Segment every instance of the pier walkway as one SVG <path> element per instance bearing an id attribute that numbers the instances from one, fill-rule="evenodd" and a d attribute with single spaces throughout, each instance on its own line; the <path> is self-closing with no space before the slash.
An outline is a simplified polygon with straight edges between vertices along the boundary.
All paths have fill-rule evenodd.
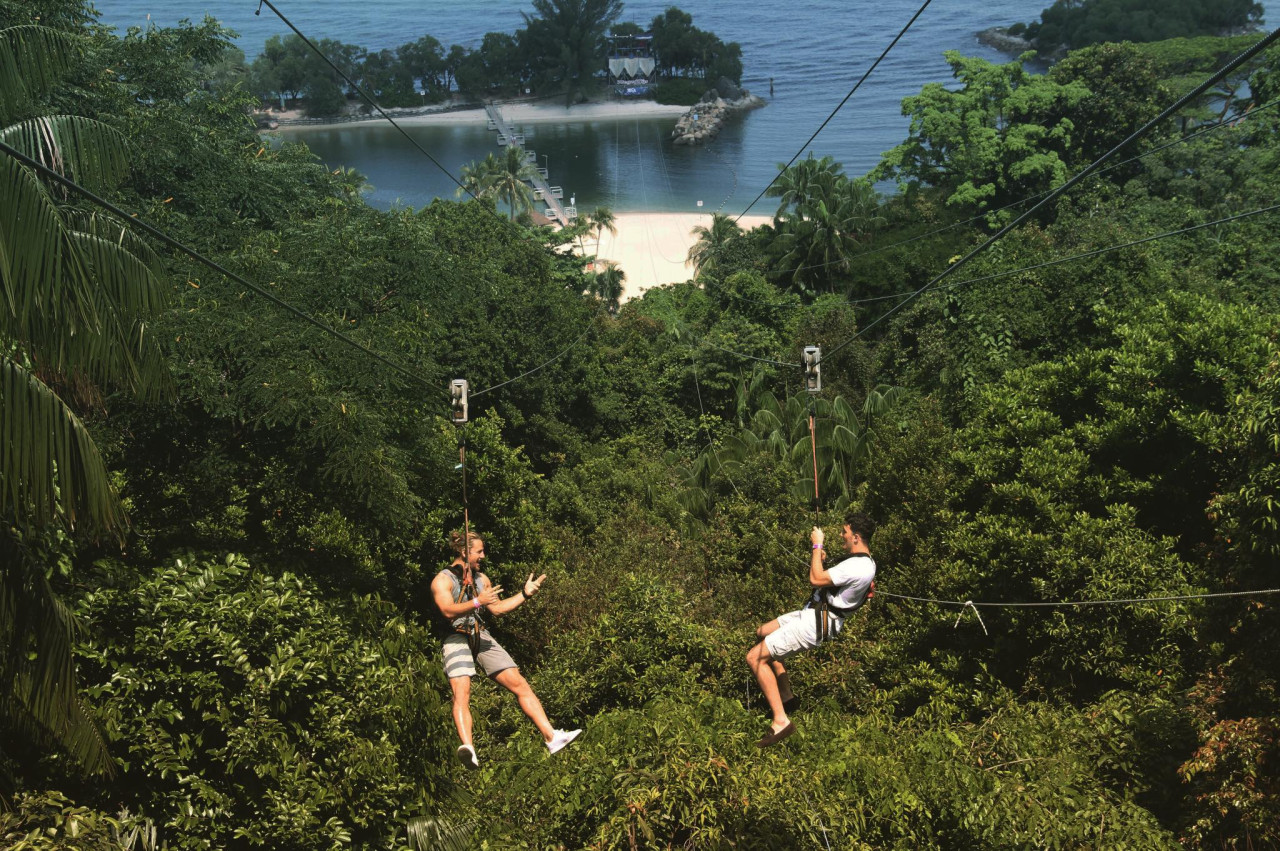
<path id="1" fill-rule="evenodd" d="M 559 187 L 551 187 L 547 181 L 547 175 L 540 169 L 536 168 L 536 154 L 530 150 L 527 154 L 527 161 L 535 165 L 534 174 L 530 179 L 536 191 L 535 196 L 546 203 L 549 217 L 553 217 L 563 226 L 567 226 L 577 218 L 576 207 L 562 205 L 561 199 L 564 191 Z M 523 149 L 524 138 L 523 134 L 514 134 L 506 123 L 496 105 L 486 102 L 485 109 L 489 117 L 488 128 L 498 132 L 498 144 L 507 147 L 515 147 Z"/>

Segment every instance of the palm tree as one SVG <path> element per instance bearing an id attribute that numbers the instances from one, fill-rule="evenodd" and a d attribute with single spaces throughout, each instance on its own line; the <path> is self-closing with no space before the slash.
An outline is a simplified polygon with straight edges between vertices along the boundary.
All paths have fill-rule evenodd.
<path id="1" fill-rule="evenodd" d="M 596 255 L 598 256 L 603 232 L 607 231 L 612 235 L 617 236 L 616 215 L 607 207 L 597 207 L 588 217 L 591 229 L 594 233 L 597 243 Z"/>
<path id="2" fill-rule="evenodd" d="M 812 400 L 801 392 L 782 400 L 764 388 L 763 382 L 754 378 L 749 382 L 744 379 L 738 386 L 738 431 L 724 441 L 720 448 L 709 447 L 698 456 L 685 474 L 684 491 L 677 496 L 686 510 L 705 518 L 714 494 L 714 472 L 724 470 L 730 478 L 762 456 L 791 465 L 797 475 L 793 493 L 798 500 L 813 497 L 813 445 L 807 428 L 810 405 L 814 405 L 820 493 L 827 504 L 846 504 L 853 500 L 876 441 L 878 420 L 894 411 L 904 396 L 902 389 L 882 385 L 868 392 L 859 411 L 842 397 Z"/>
<path id="3" fill-rule="evenodd" d="M 506 147 L 504 156 L 498 159 L 498 168 L 491 178 L 491 184 L 498 198 L 508 205 L 512 222 L 519 213 L 532 209 L 534 197 L 532 189 L 526 181 L 531 179 L 537 173 L 536 168 L 525 160 L 523 149 L 514 145 Z"/>
<path id="4" fill-rule="evenodd" d="M 823 283 L 831 290 L 835 276 L 849 272 L 852 252 L 884 220 L 879 214 L 879 198 L 867 179 L 850 180 L 829 156 L 817 160 L 811 155 L 783 172 L 768 193 L 781 199 L 774 221 L 777 234 L 770 251 L 778 257 L 777 268 L 787 275 L 796 289 L 806 295 L 813 295 Z"/>
<path id="5" fill-rule="evenodd" d="M 779 208 L 775 214 L 775 226 L 779 226 L 788 218 L 788 214 L 802 218 L 809 212 L 816 201 L 831 198 L 836 185 L 847 178 L 843 173 L 843 167 L 828 155 L 816 160 L 811 152 L 807 157 L 788 168 L 779 163 L 781 173 L 766 192 L 767 196 L 780 198 Z"/>
<path id="6" fill-rule="evenodd" d="M 625 273 L 614 262 L 606 261 L 602 270 L 596 273 L 592 280 L 590 289 L 591 293 L 604 301 L 610 313 L 616 313 L 620 305 L 620 300 L 624 291 Z"/>
<path id="7" fill-rule="evenodd" d="M 460 198 L 465 195 L 480 199 L 492 197 L 497 194 L 492 182 L 501 168 L 498 158 L 491 152 L 483 160 L 475 161 L 463 166 L 461 172 L 460 186 L 455 192 L 455 196 Z"/>
<path id="8" fill-rule="evenodd" d="M 49 585 L 43 564 L 34 564 L 23 543 L 51 528 L 122 536 L 127 523 L 102 459 L 83 422 L 62 397 L 71 391 L 84 400 L 98 397 L 98 386 L 114 386 L 146 400 L 169 390 L 165 362 L 147 323 L 166 303 L 158 259 L 119 222 L 104 216 L 65 209 L 36 172 L 5 153 L 0 156 L 0 426 L 0 525 L 16 532 L 0 531 L 0 725 L 17 734 L 61 745 L 89 771 L 110 771 L 110 759 L 100 735 L 77 699 L 71 650 L 76 624 Z M 23 106 L 51 88 L 76 58 L 77 41 L 70 35 L 36 25 L 0 29 L 0 142 L 77 181 L 109 184 L 126 176 L 125 138 L 107 125 L 77 116 L 22 117 Z"/>
<path id="9" fill-rule="evenodd" d="M 688 251 L 685 265 L 692 265 L 696 275 L 713 272 L 719 256 L 725 246 L 742 235 L 742 230 L 730 216 L 719 213 L 713 213 L 710 227 L 697 225 L 690 232 L 698 238 Z"/>

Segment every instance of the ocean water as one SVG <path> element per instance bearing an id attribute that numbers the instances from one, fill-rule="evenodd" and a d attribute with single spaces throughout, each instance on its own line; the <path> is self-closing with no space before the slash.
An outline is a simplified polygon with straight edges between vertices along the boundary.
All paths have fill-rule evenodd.
<path id="1" fill-rule="evenodd" d="M 678 4 L 700 27 L 743 46 L 744 86 L 767 100 L 769 105 L 732 120 L 711 145 L 675 148 L 668 139 L 672 120 L 624 119 L 575 124 L 536 123 L 523 126 L 528 145 L 550 169 L 550 182 L 576 198 L 580 210 L 607 204 L 616 211 L 721 211 L 740 214 L 825 119 L 921 4 L 916 0 L 811 0 L 773 3 L 684 0 Z M 1009 58 L 978 43 L 974 34 L 984 28 L 1037 18 L 1047 0 L 935 0 L 808 149 L 837 159 L 852 176 L 865 173 L 879 161 L 881 153 L 902 141 L 909 129 L 900 102 L 926 84 L 952 80 L 942 52 L 952 50 L 1001 62 Z M 477 45 L 487 31 L 515 31 L 532 6 L 518 0 L 474 0 L 464 3 L 435 0 L 381 0 L 356 4 L 335 0 L 279 0 L 276 4 L 308 37 L 332 38 L 374 49 L 391 48 L 429 33 L 445 44 Z M 369 202 L 379 206 L 427 204 L 435 197 L 454 197 L 455 184 L 388 126 L 363 125 L 289 132 L 288 138 L 304 140 L 327 165 L 354 167 L 370 179 Z M 97 0 L 102 23 L 117 27 L 167 25 L 209 14 L 240 35 L 239 45 L 252 58 L 268 36 L 288 30 L 265 6 L 257 16 L 258 0 Z M 497 150 L 492 134 L 481 127 L 422 127 L 409 132 L 456 176 L 462 165 Z M 622 17 L 645 25 L 671 2 L 627 2 Z M 755 213 L 773 212 L 767 198 L 751 209 Z"/>

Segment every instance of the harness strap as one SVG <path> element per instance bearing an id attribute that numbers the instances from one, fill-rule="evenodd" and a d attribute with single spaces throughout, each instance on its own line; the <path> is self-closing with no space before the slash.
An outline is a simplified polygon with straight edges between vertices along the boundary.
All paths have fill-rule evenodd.
<path id="1" fill-rule="evenodd" d="M 818 589 L 809 602 L 813 607 L 815 618 L 815 633 L 819 642 L 826 642 L 831 636 L 831 619 L 833 615 L 843 620 L 864 606 L 868 601 L 874 597 L 875 585 L 873 578 L 865 595 L 853 606 L 846 607 L 833 604 L 831 600 L 830 588 Z"/>
<path id="2" fill-rule="evenodd" d="M 462 626 L 452 625 L 455 632 L 468 636 L 469 646 L 474 657 L 479 653 L 479 644 L 483 625 L 479 609 L 472 613 L 461 617 L 470 619 L 468 626 L 465 620 Z M 449 569 L 455 580 L 454 603 L 466 602 L 475 599 L 478 595 L 474 578 L 464 562 L 464 570 L 463 577 L 459 578 Z"/>

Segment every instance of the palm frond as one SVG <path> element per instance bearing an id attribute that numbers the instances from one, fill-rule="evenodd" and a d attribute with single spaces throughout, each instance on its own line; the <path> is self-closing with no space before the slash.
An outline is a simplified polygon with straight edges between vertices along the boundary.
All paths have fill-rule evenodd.
<path id="1" fill-rule="evenodd" d="M 0 121 L 16 114 L 25 101 L 52 88 L 73 61 L 78 41 L 72 34 L 42 26 L 26 25 L 0 30 Z"/>
<path id="2" fill-rule="evenodd" d="M 87 263 L 88 268 L 113 304 L 122 313 L 144 319 L 156 316 L 168 301 L 168 292 L 152 267 L 124 247 L 121 243 L 90 233 L 71 231 L 69 237 Z"/>
<path id="3" fill-rule="evenodd" d="M 161 352 L 145 320 L 157 314 L 167 302 L 167 293 L 158 274 L 159 260 L 146 245 L 108 218 L 77 213 L 74 217 L 91 231 L 71 231 L 33 173 L 6 157 L 0 164 L 0 315 L 0 338 L 18 343 L 40 368 L 66 374 L 80 373 L 94 382 L 114 384 L 144 398 L 155 398 L 167 392 L 167 372 Z"/>
<path id="4" fill-rule="evenodd" d="M 172 391 L 167 362 L 148 322 L 122 315 L 102 288 L 94 292 L 93 310 L 99 321 L 96 329 L 87 333 L 38 315 L 31 319 L 12 340 L 18 344 L 41 379 L 52 385 L 88 383 L 100 388 L 111 387 L 122 389 L 145 401 L 154 401 L 170 397 Z"/>
<path id="5" fill-rule="evenodd" d="M 119 131 L 99 121 L 81 116 L 57 115 L 37 117 L 0 129 L 0 140 L 53 170 L 88 185 L 113 185 L 128 176 L 127 137 Z"/>
<path id="6" fill-rule="evenodd" d="M 134 368 L 135 383 L 128 388 L 140 401 L 151 402 L 173 399 L 175 389 L 169 370 L 168 361 L 150 324 L 136 319 L 125 331 L 123 339 L 128 356 Z"/>
<path id="7" fill-rule="evenodd" d="M 155 276 L 164 275 L 165 268 L 161 256 L 155 252 L 149 243 L 141 237 L 123 221 L 109 213 L 96 210 L 85 210 L 74 208 L 65 208 L 61 211 L 64 220 L 70 229 L 98 236 L 119 244 L 124 249 L 144 263 Z"/>
<path id="8" fill-rule="evenodd" d="M 868 393 L 864 406 L 864 416 L 879 416 L 885 414 L 901 401 L 905 394 L 901 387 L 881 385 Z"/>
<path id="9" fill-rule="evenodd" d="M 419 817 L 408 820 L 407 831 L 410 844 L 416 851 L 468 851 L 473 845 L 475 826 L 472 822 L 454 823 L 446 819 L 430 817 Z"/>
<path id="10" fill-rule="evenodd" d="M 103 736 L 80 702 L 76 693 L 72 647 L 78 627 L 72 614 L 53 592 L 41 567 L 30 562 L 11 546 L 4 546 L 0 563 L 0 647 L 6 651 L 0 661 L 0 674 L 11 687 L 0 691 L 0 716 L 11 729 L 32 740 L 57 742 L 89 772 L 113 774 L 113 767 Z"/>
<path id="11" fill-rule="evenodd" d="M 86 524 L 119 534 L 127 524 L 102 460 L 84 424 L 53 391 L 21 365 L 6 358 L 0 361 L 0 516 L 11 517 L 24 516 L 37 523 L 49 522 L 60 514 L 71 528 Z"/>
<path id="12" fill-rule="evenodd" d="M 76 262 L 67 245 L 67 230 L 56 207 L 32 172 L 9 157 L 0 157 L 0 298 L 0 332 L 20 340 L 26 336 L 23 329 L 34 314 L 40 313 L 50 320 L 62 321 L 73 327 L 91 327 L 95 325 L 87 276 Z"/>

